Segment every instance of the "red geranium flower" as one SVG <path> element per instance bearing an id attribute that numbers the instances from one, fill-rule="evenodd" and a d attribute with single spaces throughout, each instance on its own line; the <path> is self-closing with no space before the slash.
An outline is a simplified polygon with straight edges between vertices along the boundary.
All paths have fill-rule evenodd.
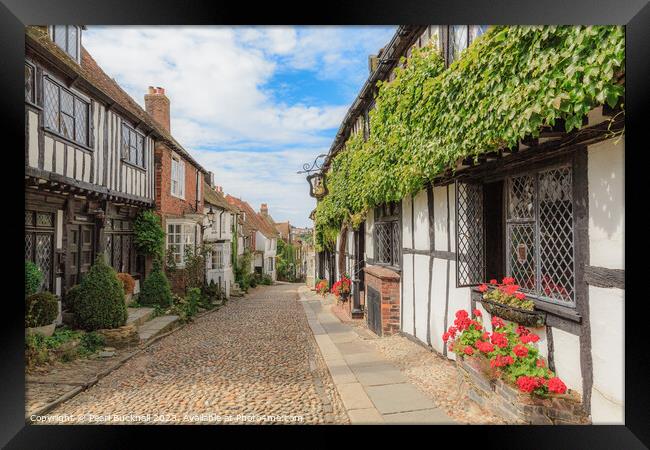
<path id="1" fill-rule="evenodd" d="M 498 317 L 494 316 L 491 321 L 493 327 L 496 328 L 504 327 L 505 325 L 502 319 Z"/>
<path id="2" fill-rule="evenodd" d="M 489 338 L 489 334 L 488 332 L 484 332 L 481 336 L 482 339 L 484 340 L 488 340 Z"/>
<path id="3" fill-rule="evenodd" d="M 543 386 L 543 378 L 539 377 L 526 376 L 522 376 L 517 379 L 517 384 L 520 390 L 524 392 L 530 393 L 534 391 L 534 390 Z"/>
<path id="4" fill-rule="evenodd" d="M 497 284 L 497 280 L 496 279 L 492 279 L 488 282 L 492 285 L 496 285 Z"/>
<path id="5" fill-rule="evenodd" d="M 449 336 L 449 332 L 445 332 L 442 336 L 443 342 L 445 342 L 445 343 L 449 340 L 450 334 Z"/>
<path id="6" fill-rule="evenodd" d="M 489 289 L 488 288 L 486 284 L 481 284 L 478 288 L 479 291 L 481 292 L 485 292 Z"/>
<path id="7" fill-rule="evenodd" d="M 537 368 L 538 367 L 542 367 L 541 368 L 545 367 L 545 363 L 543 359 L 538 359 L 536 363 Z"/>
<path id="8" fill-rule="evenodd" d="M 521 358 L 522 357 L 526 357 L 524 356 L 528 355 L 529 350 L 526 346 L 519 344 L 515 346 L 514 346 L 513 350 L 516 355 Z"/>
<path id="9" fill-rule="evenodd" d="M 493 344 L 499 346 L 500 348 L 504 348 L 508 346 L 508 340 L 505 335 L 506 334 L 495 332 L 492 333 L 491 341 Z"/>
<path id="10" fill-rule="evenodd" d="M 505 277 L 502 279 L 502 283 L 505 284 L 511 284 L 515 282 L 515 279 L 512 277 Z"/>
<path id="11" fill-rule="evenodd" d="M 523 335 L 520 336 L 520 341 L 525 344 L 530 343 L 534 343 L 538 341 L 540 339 L 538 335 L 531 333 Z"/>
<path id="12" fill-rule="evenodd" d="M 480 310 L 479 309 L 475 309 L 474 308 L 473 313 L 476 317 L 482 317 L 482 314 Z"/>
<path id="13" fill-rule="evenodd" d="M 549 379 L 547 385 L 549 391 L 555 393 L 560 394 L 564 394 L 567 390 L 567 388 L 565 384 L 557 377 L 552 377 L 554 378 Z"/>
<path id="14" fill-rule="evenodd" d="M 481 341 L 477 341 L 476 344 L 477 349 L 484 353 L 489 353 L 493 351 L 494 350 L 494 346 L 492 343 L 488 342 Z"/>
<path id="15" fill-rule="evenodd" d="M 520 292 L 516 292 L 515 295 L 516 298 L 520 300 L 524 300 L 526 297 L 526 295 L 525 294 Z"/>
<path id="16" fill-rule="evenodd" d="M 470 356 L 473 355 L 474 351 L 472 347 L 468 346 L 466 346 L 463 351 L 464 351 L 465 354 Z"/>

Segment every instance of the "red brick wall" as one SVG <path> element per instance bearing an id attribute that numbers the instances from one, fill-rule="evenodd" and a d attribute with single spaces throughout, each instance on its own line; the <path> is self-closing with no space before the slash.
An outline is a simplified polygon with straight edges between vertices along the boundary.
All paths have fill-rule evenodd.
<path id="1" fill-rule="evenodd" d="M 164 223 L 165 218 L 182 217 L 184 214 L 197 212 L 196 207 L 196 190 L 197 174 L 199 177 L 199 182 L 201 186 L 201 197 L 198 206 L 198 211 L 203 212 L 203 174 L 196 169 L 189 161 L 185 160 L 185 188 L 184 199 L 181 199 L 171 194 L 171 170 L 172 152 L 165 144 L 158 142 L 155 146 L 154 154 L 155 164 L 155 178 L 156 210 L 163 218 Z"/>
<path id="2" fill-rule="evenodd" d="M 371 286 L 380 293 L 382 331 L 383 335 L 391 335 L 400 331 L 400 277 L 397 273 L 383 267 L 377 266 L 368 266 L 364 269 L 365 275 L 366 293 L 368 286 Z"/>

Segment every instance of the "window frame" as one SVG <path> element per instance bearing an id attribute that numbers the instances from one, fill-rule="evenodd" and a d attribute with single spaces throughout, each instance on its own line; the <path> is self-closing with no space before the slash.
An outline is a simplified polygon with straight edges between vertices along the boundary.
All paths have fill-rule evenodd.
<path id="1" fill-rule="evenodd" d="M 43 76 L 43 112 L 44 117 L 43 124 L 43 130 L 84 148 L 91 151 L 95 150 L 91 146 L 91 134 L 92 130 L 91 121 L 91 102 L 64 86 L 47 74 Z M 57 97 L 58 101 L 56 114 L 58 124 L 57 129 L 51 128 L 47 121 L 48 105 L 46 91 L 46 83 L 49 83 L 57 89 Z M 86 106 L 86 139 L 84 143 L 77 140 L 77 119 L 76 110 L 78 101 Z M 61 131 L 62 125 L 62 114 L 73 119 L 73 128 L 72 137 L 68 137 Z M 72 115 L 63 111 L 61 106 L 62 92 L 64 92 L 72 97 L 73 110 Z"/>
<path id="2" fill-rule="evenodd" d="M 374 218 L 373 229 L 374 265 L 383 266 L 400 272 L 402 265 L 402 235 L 401 222 L 402 208 L 401 201 L 395 201 L 397 202 L 385 203 L 373 209 Z M 378 226 L 383 227 L 383 226 L 390 227 L 390 240 L 391 246 L 388 250 L 390 257 L 390 261 L 384 261 L 379 258 L 382 252 L 378 232 Z M 397 236 L 395 236 L 393 227 L 397 229 Z M 386 213 L 386 208 L 390 208 L 390 213 Z"/>
<path id="3" fill-rule="evenodd" d="M 57 46 L 78 63 L 80 63 L 81 59 L 81 42 L 82 28 L 77 25 L 50 25 L 50 35 L 51 39 Z M 65 48 L 60 45 L 57 41 L 57 30 L 58 32 L 62 26 L 65 30 Z M 74 28 L 76 31 L 75 41 L 74 46 L 75 52 L 74 56 L 70 51 L 70 28 Z"/>
<path id="4" fill-rule="evenodd" d="M 165 248 L 166 252 L 170 252 L 170 245 L 179 246 L 179 252 L 173 252 L 174 255 L 178 255 L 178 258 L 174 258 L 177 266 L 181 268 L 185 266 L 185 250 L 188 245 L 195 249 L 196 247 L 195 233 L 197 224 L 193 222 L 181 221 L 167 221 L 166 226 L 166 244 Z M 170 236 L 179 236 L 178 242 L 170 242 Z M 170 227 L 180 227 L 180 232 L 170 232 Z M 190 229 L 186 229 L 186 227 L 190 227 Z"/>
<path id="5" fill-rule="evenodd" d="M 171 177 L 170 186 L 170 191 L 171 195 L 180 199 L 185 199 L 185 161 L 179 156 L 173 154 L 171 162 L 170 179 Z M 174 183 L 176 183 L 177 187 L 179 192 L 175 192 Z"/>
<path id="6" fill-rule="evenodd" d="M 31 92 L 31 98 L 27 99 L 27 94 L 25 91 L 25 102 L 33 106 L 38 106 L 37 103 L 38 96 L 37 93 L 37 87 L 38 83 L 36 82 L 37 78 L 37 70 L 35 65 L 25 60 L 25 67 L 30 69 L 32 73 L 31 86 L 32 91 Z M 25 79 L 25 90 L 27 87 L 27 83 Z"/>
<path id="7" fill-rule="evenodd" d="M 445 25 L 443 33 L 440 29 L 440 39 L 442 43 L 441 47 L 443 52 L 443 57 L 445 61 L 445 66 L 448 67 L 454 62 L 458 60 L 461 56 L 463 51 L 470 47 L 474 41 L 487 31 L 490 25 Z M 465 27 L 466 39 L 465 46 L 459 50 L 458 55 L 452 55 L 452 41 L 453 31 L 455 27 Z M 482 33 L 473 36 L 473 32 L 480 31 L 480 27 L 485 27 Z"/>
<path id="8" fill-rule="evenodd" d="M 146 169 L 146 154 L 145 150 L 146 142 L 146 136 L 128 123 L 123 118 L 121 124 L 120 147 L 121 161 L 142 170 Z M 124 129 L 128 130 L 129 140 L 126 146 L 129 152 L 128 157 L 125 153 Z M 135 161 L 132 160 L 132 152 L 134 148 L 136 152 Z M 131 140 L 135 135 L 136 144 L 135 146 L 131 145 Z M 141 138 L 141 148 L 138 148 L 138 138 Z M 141 162 L 138 164 L 138 157 L 141 156 Z M 140 151 L 141 155 L 138 155 L 138 151 Z"/>

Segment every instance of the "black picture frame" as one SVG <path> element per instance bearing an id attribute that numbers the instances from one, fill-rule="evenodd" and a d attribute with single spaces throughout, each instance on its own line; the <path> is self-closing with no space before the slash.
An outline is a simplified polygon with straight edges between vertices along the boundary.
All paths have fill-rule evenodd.
<path id="1" fill-rule="evenodd" d="M 646 0 L 632 0 L 620 3 L 603 0 L 507 0 L 403 1 L 369 0 L 350 2 L 336 1 L 308 6 L 304 3 L 280 5 L 276 2 L 250 3 L 214 3 L 207 0 L 183 1 L 161 0 L 106 0 L 102 2 L 94 0 L 3 0 L 0 9 L 1 52 L 0 79 L 5 92 L 0 98 L 5 142 L 3 156 L 12 160 L 6 167 L 18 167 L 25 156 L 16 149 L 24 144 L 24 25 L 53 23 L 134 25 L 245 24 L 373 24 L 382 25 L 399 23 L 476 24 L 626 24 L 626 140 L 630 149 L 625 162 L 625 188 L 637 202 L 645 192 L 646 166 L 641 160 L 649 141 L 642 137 L 643 121 L 647 120 L 650 67 L 650 6 Z M 641 233 L 642 220 L 626 220 L 626 297 L 631 299 L 625 315 L 625 426 L 587 426 L 474 427 L 462 428 L 439 426 L 432 430 L 421 427 L 420 446 L 470 445 L 474 448 L 608 448 L 631 449 L 650 447 L 650 399 L 647 374 L 650 352 L 647 348 L 647 317 L 642 290 L 642 265 L 633 263 L 647 245 Z M 0 355 L 2 366 L 0 373 L 0 445 L 6 448 L 102 448 L 126 447 L 134 443 L 132 435 L 147 433 L 147 439 L 153 438 L 169 440 L 171 433 L 180 430 L 197 445 L 207 434 L 243 431 L 238 427 L 154 427 L 48 426 L 26 425 L 24 415 L 24 331 L 22 322 L 23 304 L 19 299 L 22 286 L 14 281 L 23 278 L 21 265 L 15 263 L 23 252 L 21 240 L 10 238 L 5 249 L 3 320 L 1 328 Z M 7 233 L 19 233 L 24 202 L 18 194 L 21 171 L 9 169 L 3 175 L 6 194 L 3 198 Z M 369 431 L 379 439 L 389 432 L 393 437 L 405 431 L 410 435 L 401 437 L 409 447 L 417 442 L 410 434 L 417 428 L 353 427 L 348 429 L 298 426 L 298 431 L 312 431 L 341 444 L 350 441 L 349 432 Z M 252 435 L 247 431 L 286 432 L 297 428 L 255 427 L 245 429 L 242 439 Z M 247 445 L 244 440 L 229 444 L 209 438 L 214 445 Z M 641 212 L 631 208 L 632 215 L 642 216 L 646 208 L 642 201 Z"/>

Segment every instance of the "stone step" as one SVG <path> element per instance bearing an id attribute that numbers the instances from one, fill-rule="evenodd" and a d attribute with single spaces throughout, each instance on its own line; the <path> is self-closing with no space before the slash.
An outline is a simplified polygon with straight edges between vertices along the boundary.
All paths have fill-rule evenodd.
<path id="1" fill-rule="evenodd" d="M 138 332 L 140 337 L 140 341 L 142 342 L 146 341 L 166 332 L 171 330 L 180 324 L 179 317 L 175 315 L 163 315 L 155 318 L 145 323 L 139 327 Z"/>
<path id="2" fill-rule="evenodd" d="M 128 314 L 126 325 L 133 324 L 139 328 L 146 322 L 152 319 L 155 313 L 154 308 L 144 307 L 138 308 L 127 308 Z"/>

